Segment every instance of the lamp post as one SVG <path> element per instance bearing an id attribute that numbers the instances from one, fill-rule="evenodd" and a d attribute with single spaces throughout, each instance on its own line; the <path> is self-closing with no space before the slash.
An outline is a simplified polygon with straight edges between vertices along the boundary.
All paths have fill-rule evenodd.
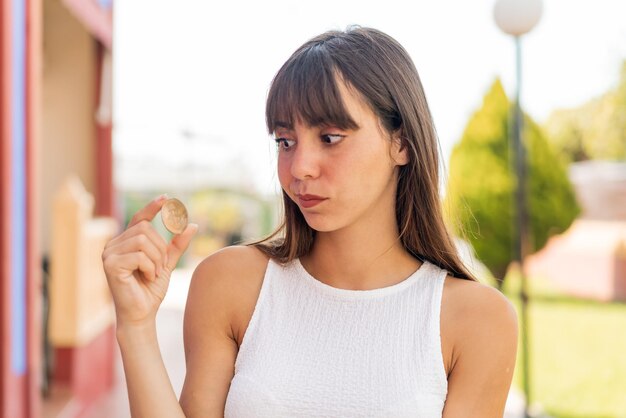
<path id="1" fill-rule="evenodd" d="M 521 278 L 520 292 L 522 325 L 522 353 L 525 401 L 524 416 L 529 418 L 530 390 L 530 377 L 528 337 L 528 301 L 527 282 L 524 269 L 524 258 L 529 252 L 528 218 L 526 184 L 526 153 L 522 136 L 523 128 L 523 121 L 520 103 L 521 77 L 521 36 L 529 32 L 539 21 L 542 11 L 542 0 L 496 0 L 494 8 L 494 18 L 498 27 L 505 33 L 514 37 L 516 56 L 516 87 L 513 125 L 513 137 L 511 143 L 512 152 L 514 156 L 517 184 L 515 201 L 516 207 L 516 236 L 514 242 L 514 257 L 519 263 Z"/>

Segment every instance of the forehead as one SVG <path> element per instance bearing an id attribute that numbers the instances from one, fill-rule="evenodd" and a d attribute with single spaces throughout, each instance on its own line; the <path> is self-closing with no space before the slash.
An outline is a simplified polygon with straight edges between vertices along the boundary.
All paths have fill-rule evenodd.
<path id="1" fill-rule="evenodd" d="M 294 130 L 295 125 L 302 125 L 308 127 L 334 126 L 345 129 L 358 129 L 368 123 L 368 119 L 377 120 L 376 116 L 359 92 L 354 88 L 339 78 L 335 85 L 337 96 L 330 95 L 327 102 L 320 101 L 312 103 L 292 103 L 290 107 L 283 107 L 272 121 L 273 130 L 282 129 Z"/>
<path id="2" fill-rule="evenodd" d="M 378 119 L 370 106 L 360 92 L 350 85 L 342 81 L 338 83 L 338 88 L 342 101 L 347 112 L 354 121 L 359 125 L 367 119 L 370 118 Z"/>

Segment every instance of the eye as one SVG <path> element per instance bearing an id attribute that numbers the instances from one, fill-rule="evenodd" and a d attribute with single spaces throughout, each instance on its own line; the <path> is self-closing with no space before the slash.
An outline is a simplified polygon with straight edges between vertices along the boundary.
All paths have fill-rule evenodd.
<path id="1" fill-rule="evenodd" d="M 280 137 L 274 139 L 276 143 L 278 148 L 284 150 L 289 150 L 295 145 L 295 141 L 285 138 Z"/>
<path id="2" fill-rule="evenodd" d="M 322 141 L 326 144 L 332 145 L 337 143 L 341 141 L 345 136 L 346 135 L 332 134 L 326 134 L 321 136 Z"/>

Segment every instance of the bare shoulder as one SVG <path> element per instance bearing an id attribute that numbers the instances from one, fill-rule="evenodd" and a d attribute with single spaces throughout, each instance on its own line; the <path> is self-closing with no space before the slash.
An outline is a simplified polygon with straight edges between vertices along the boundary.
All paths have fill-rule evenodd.
<path id="1" fill-rule="evenodd" d="M 517 335 L 517 316 L 514 307 L 506 297 L 496 289 L 478 282 L 447 276 L 443 290 L 441 310 L 441 327 L 442 351 L 446 371 L 449 376 L 461 354 L 469 349 L 486 349 L 493 341 L 489 338 L 475 338 L 480 335 L 499 335 L 514 340 Z"/>
<path id="2" fill-rule="evenodd" d="M 445 312 L 447 317 L 465 326 L 469 325 L 478 326 L 514 326 L 517 322 L 516 312 L 512 304 L 501 292 L 494 288 L 478 282 L 448 276 L 445 281 L 442 304 L 442 316 Z"/>
<path id="3" fill-rule="evenodd" d="M 240 279 L 245 281 L 249 276 L 264 272 L 268 261 L 268 257 L 256 248 L 249 246 L 231 246 L 222 249 L 205 258 L 197 267 L 194 276 L 197 280 L 226 281 L 236 281 Z"/>
<path id="4" fill-rule="evenodd" d="M 180 401 L 187 417 L 222 417 L 228 391 L 234 372 L 234 365 L 238 351 L 241 326 L 247 316 L 252 314 L 260 289 L 269 258 L 253 247 L 238 246 L 225 248 L 204 259 L 195 269 L 189 290 L 184 319 L 184 345 L 187 372 Z"/>
<path id="5" fill-rule="evenodd" d="M 448 276 L 444 286 L 441 311 L 441 326 L 442 346 L 448 379 L 448 395 L 443 417 L 472 416 L 491 417 L 502 416 L 515 365 L 518 331 L 517 314 L 511 302 L 497 289 L 477 282 L 455 278 Z"/>
<path id="6" fill-rule="evenodd" d="M 188 304 L 197 299 L 201 302 L 199 307 L 206 307 L 209 300 L 214 308 L 218 308 L 220 314 L 228 317 L 228 322 L 232 330 L 237 329 L 237 320 L 253 309 L 258 296 L 269 258 L 256 248 L 248 246 L 231 246 L 218 251 L 204 259 L 197 267 L 193 276 L 188 298 Z M 217 315 L 216 309 L 212 309 L 212 314 Z"/>

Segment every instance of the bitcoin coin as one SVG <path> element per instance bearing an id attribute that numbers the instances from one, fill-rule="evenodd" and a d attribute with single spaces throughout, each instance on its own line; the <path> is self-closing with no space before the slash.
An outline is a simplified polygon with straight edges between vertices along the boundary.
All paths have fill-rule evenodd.
<path id="1" fill-rule="evenodd" d="M 169 198 L 164 204 L 161 209 L 161 215 L 162 221 L 167 230 L 174 234 L 179 234 L 184 231 L 188 223 L 188 213 L 183 203 L 179 200 L 175 198 Z"/>

